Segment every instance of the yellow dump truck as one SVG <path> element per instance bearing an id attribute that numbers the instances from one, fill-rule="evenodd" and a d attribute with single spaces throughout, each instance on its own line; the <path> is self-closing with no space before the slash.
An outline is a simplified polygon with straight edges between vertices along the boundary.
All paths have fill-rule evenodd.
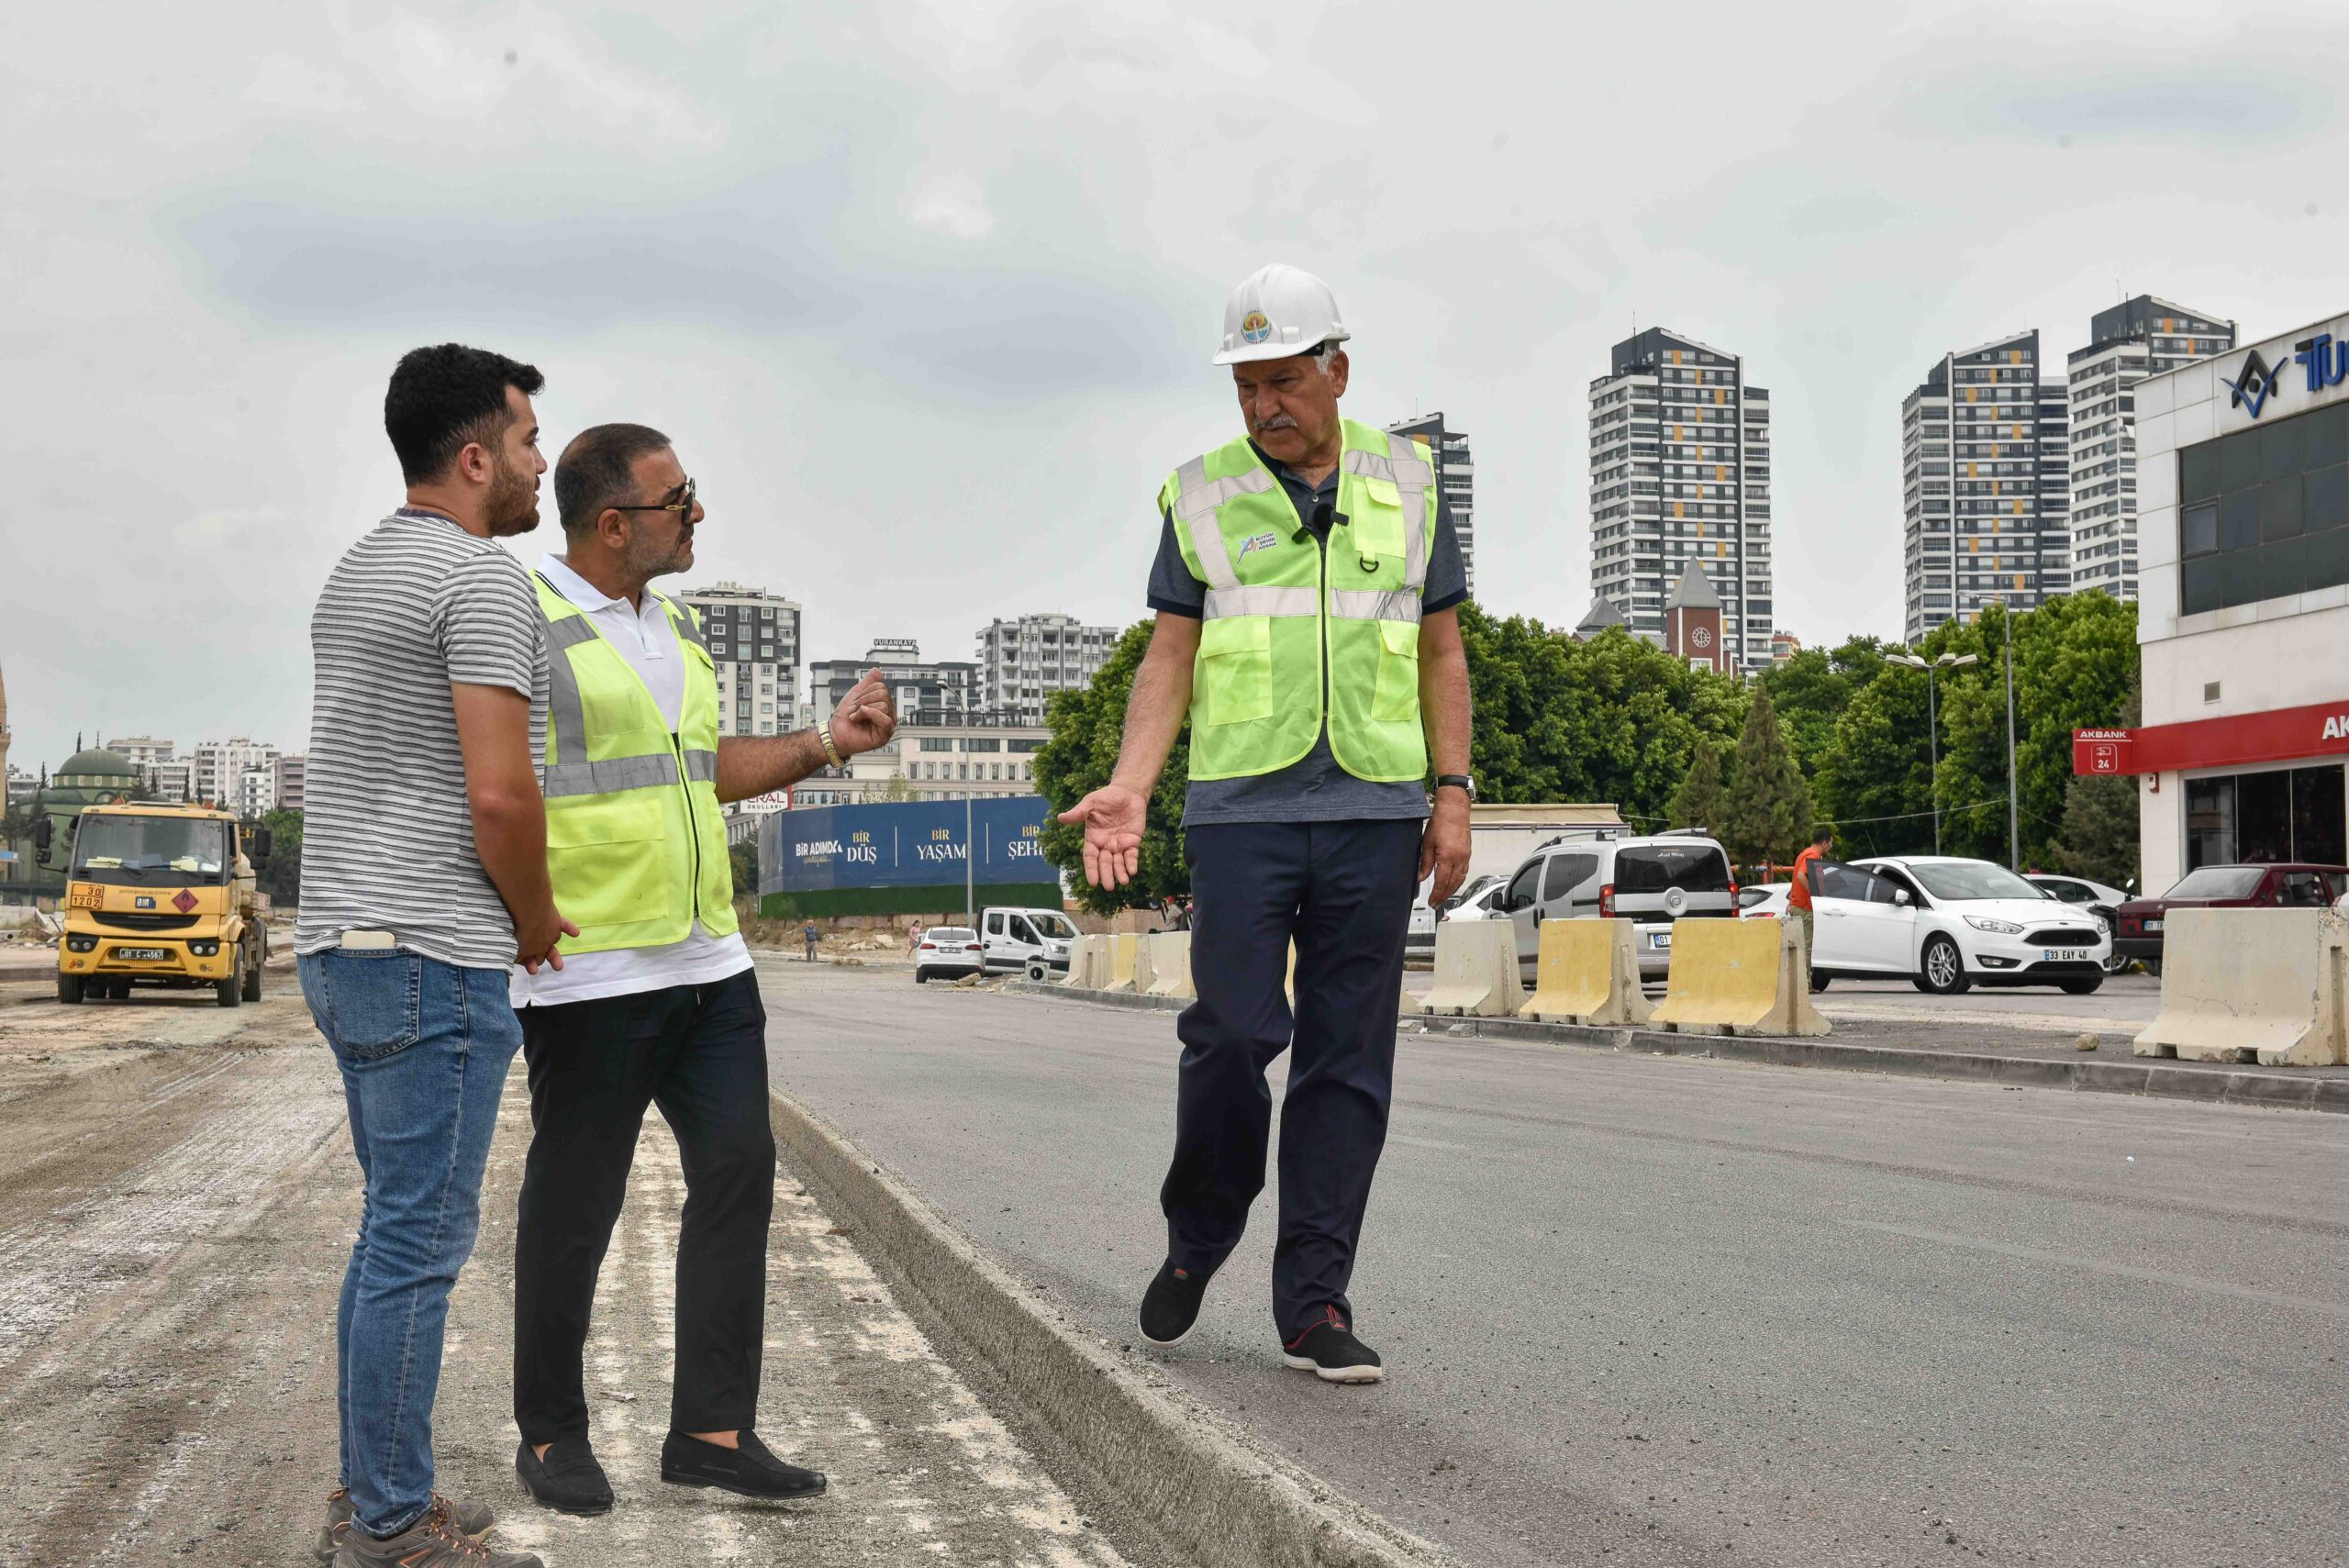
<path id="1" fill-rule="evenodd" d="M 210 806 L 120 804 L 88 806 L 73 819 L 59 958 L 58 998 L 61 1003 L 128 996 L 132 986 L 210 987 L 221 1007 L 261 999 L 267 926 L 260 915 L 254 867 L 269 856 L 267 829 L 241 829 L 234 814 Z M 44 819 L 35 831 L 44 862 L 56 864 L 53 819 Z"/>

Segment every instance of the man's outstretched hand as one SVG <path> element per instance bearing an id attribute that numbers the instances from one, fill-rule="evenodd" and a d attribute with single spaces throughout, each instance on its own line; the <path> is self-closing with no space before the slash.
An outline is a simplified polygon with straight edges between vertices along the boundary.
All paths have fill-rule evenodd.
<path id="1" fill-rule="evenodd" d="M 1086 880 L 1097 887 L 1115 889 L 1134 880 L 1138 873 L 1139 851 L 1146 821 L 1147 801 L 1144 794 L 1113 782 L 1085 796 L 1058 818 L 1064 823 L 1081 823 L 1085 825 L 1084 859 Z"/>

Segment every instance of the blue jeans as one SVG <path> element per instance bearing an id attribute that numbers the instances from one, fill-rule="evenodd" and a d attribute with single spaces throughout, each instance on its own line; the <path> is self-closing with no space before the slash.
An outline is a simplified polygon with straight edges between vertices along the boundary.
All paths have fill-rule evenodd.
<path id="1" fill-rule="evenodd" d="M 338 1321 L 340 1465 L 359 1527 L 378 1538 L 399 1534 L 427 1510 L 434 1489 L 431 1419 L 440 1367 L 449 1294 L 478 1233 L 480 1190 L 508 1065 L 521 1040 L 520 1024 L 510 1004 L 507 970 L 462 968 L 405 951 L 335 949 L 299 959 L 301 989 L 342 1073 L 352 1140 L 365 1184 L 362 1217 L 341 1292 Z"/>

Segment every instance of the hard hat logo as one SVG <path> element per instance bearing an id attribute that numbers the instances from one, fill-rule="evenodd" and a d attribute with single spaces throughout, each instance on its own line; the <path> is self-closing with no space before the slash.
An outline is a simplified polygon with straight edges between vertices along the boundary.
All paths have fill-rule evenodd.
<path id="1" fill-rule="evenodd" d="M 1264 342 L 1273 335 L 1274 328 L 1269 319 L 1260 311 L 1252 311 L 1241 321 L 1241 335 L 1244 340 L 1252 345 Z"/>
<path id="2" fill-rule="evenodd" d="M 1298 269 L 1276 263 L 1260 269 L 1231 291 L 1226 301 L 1221 343 L 1213 361 L 1222 365 L 1291 357 L 1350 338 L 1331 292 L 1324 281 Z"/>

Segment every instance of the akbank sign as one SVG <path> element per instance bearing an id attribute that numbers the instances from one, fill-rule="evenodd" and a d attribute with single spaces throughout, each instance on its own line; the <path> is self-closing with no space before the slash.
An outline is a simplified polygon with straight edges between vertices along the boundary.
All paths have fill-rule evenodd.
<path id="1" fill-rule="evenodd" d="M 2349 379 L 2349 340 L 2336 340 L 2329 331 L 2296 342 L 2291 363 L 2301 367 L 2310 394 L 2321 393 Z M 2290 376 L 2286 361 L 2270 367 L 2255 349 L 2248 352 L 2235 378 L 2219 377 L 2231 392 L 2230 407 L 2244 407 L 2252 419 L 2261 417 L 2266 402 Z"/>

